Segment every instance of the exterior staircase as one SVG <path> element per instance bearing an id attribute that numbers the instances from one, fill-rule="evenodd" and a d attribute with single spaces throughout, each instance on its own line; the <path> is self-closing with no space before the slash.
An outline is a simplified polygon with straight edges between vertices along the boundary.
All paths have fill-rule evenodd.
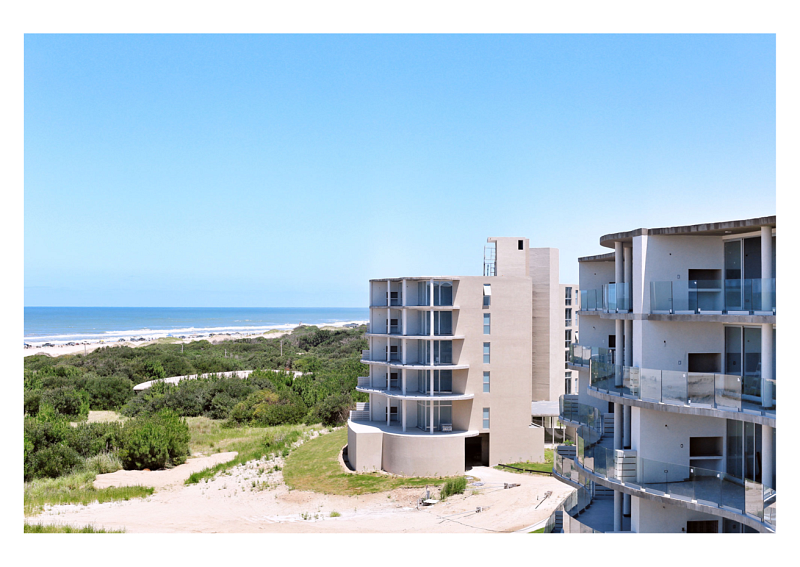
<path id="1" fill-rule="evenodd" d="M 370 420 L 370 415 L 369 402 L 356 402 L 356 409 L 350 411 L 350 421 L 361 420 Z"/>

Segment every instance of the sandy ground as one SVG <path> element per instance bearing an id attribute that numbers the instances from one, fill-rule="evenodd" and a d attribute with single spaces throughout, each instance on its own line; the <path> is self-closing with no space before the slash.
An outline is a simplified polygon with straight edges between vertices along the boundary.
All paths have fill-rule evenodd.
<path id="1" fill-rule="evenodd" d="M 49 356 L 56 356 L 91 352 L 102 347 L 109 347 L 128 346 L 134 348 L 160 342 L 166 342 L 162 339 L 156 339 L 140 342 L 117 342 L 95 343 L 84 345 L 67 346 L 63 345 L 51 347 L 40 347 L 23 349 L 24 357 L 40 354 L 45 354 Z M 259 337 L 270 338 L 276 338 L 292 333 L 291 329 L 286 331 L 268 332 L 257 334 L 249 334 L 233 333 L 229 336 L 220 336 L 200 338 L 189 338 L 181 340 L 170 339 L 168 344 L 176 344 L 187 343 L 199 340 L 207 340 L 213 344 L 216 344 L 228 340 L 233 340 L 245 338 L 255 338 Z"/>
<path id="2" fill-rule="evenodd" d="M 144 499 L 88 505 L 70 505 L 49 507 L 40 515 L 27 518 L 28 522 L 68 524 L 75 526 L 90 524 L 108 529 L 124 529 L 128 532 L 169 533 L 179 532 L 228 533 L 290 533 L 426 533 L 435 532 L 468 533 L 513 532 L 546 519 L 557 505 L 572 491 L 570 487 L 549 476 L 515 474 L 486 467 L 476 467 L 467 473 L 482 482 L 483 486 L 468 486 L 466 494 L 453 496 L 432 506 L 417 508 L 417 500 L 425 495 L 425 489 L 397 489 L 393 491 L 359 496 L 338 496 L 291 490 L 282 481 L 283 458 L 251 462 L 238 466 L 210 481 L 188 486 L 182 484 L 192 471 L 209 466 L 206 460 L 225 460 L 233 457 L 233 453 L 219 454 L 194 460 L 168 471 L 124 471 L 98 476 L 95 482 L 97 487 L 137 484 L 153 486 L 157 489 L 153 495 Z M 503 483 L 520 483 L 518 487 L 504 490 Z M 545 499 L 545 491 L 552 491 L 552 495 Z M 337 512 L 341 516 L 331 517 L 331 512 Z M 439 492 L 432 488 L 432 498 Z"/>

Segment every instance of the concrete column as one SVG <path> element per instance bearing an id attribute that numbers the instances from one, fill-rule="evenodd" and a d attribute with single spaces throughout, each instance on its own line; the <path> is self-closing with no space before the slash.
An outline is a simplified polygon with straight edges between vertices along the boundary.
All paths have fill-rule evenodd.
<path id="1" fill-rule="evenodd" d="M 623 250 L 623 246 L 622 242 L 617 241 L 614 246 L 615 250 L 615 283 L 624 282 L 624 265 Z"/>
<path id="2" fill-rule="evenodd" d="M 624 324 L 623 320 L 616 319 L 615 322 L 615 350 L 614 361 L 615 365 L 624 365 L 624 351 L 623 347 L 624 343 L 624 337 L 623 330 Z M 622 386 L 622 377 L 621 373 L 615 373 L 615 386 Z"/>
<path id="3" fill-rule="evenodd" d="M 768 380 L 772 378 L 773 374 L 773 363 L 772 356 L 774 345 L 772 324 L 762 324 L 761 329 L 761 391 L 762 407 L 769 408 L 773 407 L 772 399 L 773 395 L 773 383 Z"/>
<path id="4" fill-rule="evenodd" d="M 404 308 L 402 311 L 402 335 L 407 335 L 407 312 Z"/>
<path id="5" fill-rule="evenodd" d="M 624 336 L 623 344 L 624 350 L 624 357 L 623 364 L 626 366 L 633 366 L 632 362 L 633 350 L 633 320 L 623 320 Z"/>
<path id="6" fill-rule="evenodd" d="M 387 395 L 386 400 L 386 407 L 387 405 L 386 414 L 386 425 L 389 426 L 390 424 L 390 417 L 391 411 L 390 413 L 391 407 L 391 399 Z"/>
<path id="7" fill-rule="evenodd" d="M 630 448 L 631 444 L 631 406 L 619 404 L 623 406 L 623 448 L 626 449 Z"/>
<path id="8" fill-rule="evenodd" d="M 401 373 L 402 393 L 404 395 L 406 395 L 406 368 L 402 368 Z"/>
<path id="9" fill-rule="evenodd" d="M 629 517 L 631 514 L 631 496 L 628 494 L 623 494 L 623 516 Z"/>
<path id="10" fill-rule="evenodd" d="M 774 469 L 774 461 L 775 457 L 773 453 L 773 428 L 766 425 L 762 425 L 762 485 L 773 488 L 772 478 Z"/>
<path id="11" fill-rule="evenodd" d="M 771 227 L 761 227 L 761 267 L 762 289 L 762 309 L 766 311 L 766 306 L 771 306 L 773 300 L 772 295 L 773 291 L 771 287 L 772 269 L 773 271 L 772 260 L 772 231 Z"/>
<path id="12" fill-rule="evenodd" d="M 622 532 L 622 492 L 614 490 L 614 503 L 613 507 L 614 513 L 614 532 Z"/>
<path id="13" fill-rule="evenodd" d="M 369 421 L 374 421 L 373 416 L 373 411 L 374 405 L 373 400 L 373 396 L 370 392 L 369 397 Z"/>
<path id="14" fill-rule="evenodd" d="M 406 279 L 402 279 L 401 288 L 401 303 L 402 307 L 406 307 L 407 305 L 406 297 L 407 293 L 407 281 Z"/>
<path id="15" fill-rule="evenodd" d="M 623 449 L 623 414 L 624 412 L 622 404 L 616 403 L 614 406 L 614 450 Z"/>
<path id="16" fill-rule="evenodd" d="M 403 399 L 402 402 L 402 409 L 401 407 L 402 415 L 402 431 L 406 433 L 406 416 L 407 400 Z M 404 386 L 405 384 L 405 379 L 404 381 Z"/>
<path id="17" fill-rule="evenodd" d="M 623 247 L 623 257 L 624 261 L 623 278 L 623 282 L 630 285 L 632 282 L 632 242 L 631 245 L 627 245 Z"/>
<path id="18" fill-rule="evenodd" d="M 430 430 L 430 434 L 434 434 L 434 407 L 433 400 L 432 400 L 428 403 L 430 403 L 430 411 L 429 415 L 430 417 L 430 422 L 429 426 Z"/>

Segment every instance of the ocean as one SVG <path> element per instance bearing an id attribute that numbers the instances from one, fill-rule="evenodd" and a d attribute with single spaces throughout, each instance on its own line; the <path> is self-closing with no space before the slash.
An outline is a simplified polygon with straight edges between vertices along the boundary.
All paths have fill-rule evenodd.
<path id="1" fill-rule="evenodd" d="M 300 324 L 329 325 L 341 326 L 348 323 L 368 321 L 369 317 L 369 308 L 159 308 L 141 307 L 137 308 L 115 307 L 24 307 L 24 339 L 26 343 L 38 345 L 47 342 L 58 344 L 74 341 L 110 342 L 137 337 L 152 338 L 183 335 L 187 336 L 214 333 L 261 333 L 273 329 L 290 329 Z"/>

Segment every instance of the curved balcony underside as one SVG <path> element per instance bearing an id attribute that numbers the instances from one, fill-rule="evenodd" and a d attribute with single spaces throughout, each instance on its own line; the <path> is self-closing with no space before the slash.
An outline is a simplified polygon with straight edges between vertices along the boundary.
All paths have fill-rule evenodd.
<path id="1" fill-rule="evenodd" d="M 410 310 L 439 311 L 443 311 L 460 310 L 459 306 L 454 305 L 452 306 L 427 306 L 421 305 L 417 306 L 387 305 L 370 305 L 369 309 L 384 309 L 401 310 L 406 309 Z"/>
<path id="2" fill-rule="evenodd" d="M 604 401 L 652 410 L 715 418 L 728 419 L 776 427 L 776 412 L 769 412 L 764 415 L 759 410 L 749 410 L 745 408 L 741 411 L 720 409 L 709 406 L 689 405 L 683 405 L 660 402 L 653 402 L 642 400 L 626 395 L 599 390 L 593 386 L 588 386 L 587 392 L 590 396 Z"/>
<path id="3" fill-rule="evenodd" d="M 396 333 L 365 333 L 365 336 L 370 337 L 401 339 L 431 340 L 461 340 L 465 339 L 465 335 L 404 335 Z"/>
<path id="4" fill-rule="evenodd" d="M 363 393 L 383 395 L 393 399 L 415 401 L 453 401 L 474 399 L 474 394 L 442 393 L 435 393 L 432 395 L 421 392 L 407 392 L 404 395 L 400 389 L 389 389 L 373 388 L 365 386 L 358 386 L 356 390 Z"/>
<path id="5" fill-rule="evenodd" d="M 480 432 L 476 430 L 456 430 L 449 432 L 434 431 L 432 434 L 430 431 L 424 431 L 415 427 L 408 426 L 406 431 L 404 432 L 401 425 L 388 425 L 383 421 L 355 420 L 348 420 L 348 426 L 356 433 L 375 433 L 380 432 L 384 434 L 408 437 L 441 438 L 466 437 L 473 437 L 478 436 Z"/>
<path id="6" fill-rule="evenodd" d="M 697 499 L 693 500 L 677 498 L 672 495 L 665 494 L 657 489 L 656 485 L 644 487 L 629 482 L 625 483 L 609 479 L 581 466 L 577 459 L 570 459 L 581 474 L 600 485 L 625 494 L 658 502 L 662 504 L 666 504 L 678 506 L 699 512 L 721 517 L 742 523 L 762 533 L 774 533 L 773 528 L 757 519 L 736 510 L 724 508 L 712 503 L 704 504 L 702 500 Z M 553 474 L 560 480 L 565 479 L 553 468 Z M 573 481 L 568 484 L 573 485 Z"/>
<path id="7" fill-rule="evenodd" d="M 606 312 L 599 310 L 579 310 L 577 315 L 584 316 L 598 315 L 601 319 L 623 320 L 668 321 L 701 322 L 741 323 L 748 324 L 776 324 L 776 315 L 750 315 L 716 314 L 676 314 L 656 313 Z"/>
<path id="8" fill-rule="evenodd" d="M 417 370 L 454 370 L 469 369 L 469 364 L 444 364 L 428 365 L 412 363 L 408 364 L 403 364 L 399 362 L 375 361 L 362 359 L 361 362 L 368 365 L 383 366 L 391 368 Z"/>

